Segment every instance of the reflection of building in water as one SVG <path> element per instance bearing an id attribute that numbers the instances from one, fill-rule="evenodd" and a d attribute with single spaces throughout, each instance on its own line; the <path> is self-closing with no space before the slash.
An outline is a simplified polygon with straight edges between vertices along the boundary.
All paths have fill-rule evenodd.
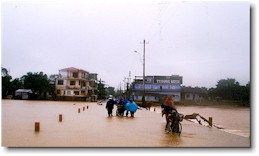
<path id="1" fill-rule="evenodd" d="M 132 95 L 134 99 L 135 100 L 139 101 L 142 100 L 142 96 L 145 91 L 145 97 L 146 101 L 159 101 L 163 98 L 169 95 L 173 95 L 174 97 L 174 101 L 180 101 L 181 97 L 181 92 L 182 86 L 181 88 L 182 80 L 182 76 L 174 75 L 170 76 L 146 76 L 145 79 L 145 89 L 144 91 L 143 84 L 143 77 L 141 76 L 135 76 L 134 82 L 132 84 Z"/>

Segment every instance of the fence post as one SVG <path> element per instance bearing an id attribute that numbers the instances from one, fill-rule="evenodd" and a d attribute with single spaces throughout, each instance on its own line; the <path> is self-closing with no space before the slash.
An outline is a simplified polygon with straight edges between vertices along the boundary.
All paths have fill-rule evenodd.
<path id="1" fill-rule="evenodd" d="M 209 125 L 212 126 L 212 117 L 209 117 Z"/>
<path id="2" fill-rule="evenodd" d="M 59 114 L 59 122 L 62 122 L 62 114 Z"/>
<path id="3" fill-rule="evenodd" d="M 40 130 L 40 122 L 35 122 L 35 132 L 39 132 Z"/>

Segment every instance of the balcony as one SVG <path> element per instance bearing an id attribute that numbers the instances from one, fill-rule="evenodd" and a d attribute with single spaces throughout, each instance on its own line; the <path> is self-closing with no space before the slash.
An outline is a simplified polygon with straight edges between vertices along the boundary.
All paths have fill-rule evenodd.
<path id="1" fill-rule="evenodd" d="M 81 86 L 75 85 L 67 85 L 67 88 L 70 89 L 81 89 Z"/>

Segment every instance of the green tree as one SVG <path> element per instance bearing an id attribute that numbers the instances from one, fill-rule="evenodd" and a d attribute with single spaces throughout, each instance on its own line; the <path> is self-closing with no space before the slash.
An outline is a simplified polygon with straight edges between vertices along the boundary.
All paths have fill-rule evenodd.
<path id="1" fill-rule="evenodd" d="M 6 97 L 9 93 L 9 91 L 11 87 L 11 81 L 12 77 L 8 74 L 8 70 L 7 69 L 2 67 L 2 98 L 6 98 Z"/>
<path id="2" fill-rule="evenodd" d="M 216 94 L 220 97 L 221 97 L 226 100 L 234 100 L 235 94 L 236 92 L 235 91 L 239 85 L 239 84 L 235 79 L 231 79 L 227 78 L 229 79 L 223 79 L 219 80 L 217 85 L 216 86 Z"/>
<path id="3" fill-rule="evenodd" d="M 219 79 L 217 86 L 216 84 L 216 88 L 211 88 L 209 91 L 209 95 L 215 97 L 220 97 L 225 100 L 230 100 L 245 101 L 249 101 L 250 99 L 250 86 L 249 82 L 246 86 L 240 86 L 239 82 L 238 82 L 234 79 L 221 79 L 220 81 Z"/>
<path id="4" fill-rule="evenodd" d="M 123 91 L 121 89 L 117 89 L 115 92 L 115 96 L 118 97 L 119 96 L 123 96 Z"/>
<path id="5" fill-rule="evenodd" d="M 97 91 L 98 99 L 104 99 L 106 95 L 106 92 L 105 87 L 103 82 L 105 82 L 100 79 L 97 84 Z"/>
<path id="6" fill-rule="evenodd" d="M 38 73 L 34 73 L 28 72 L 27 75 L 22 76 L 22 78 L 21 78 L 23 83 L 24 89 L 31 89 L 35 96 L 35 98 L 38 98 L 42 93 L 51 92 L 52 88 L 49 82 L 47 75 L 42 72 Z"/>
<path id="7" fill-rule="evenodd" d="M 107 87 L 106 90 L 106 95 L 111 95 L 115 96 L 115 88 L 113 87 Z"/>
<path id="8" fill-rule="evenodd" d="M 12 81 L 11 82 L 11 86 L 9 92 L 13 95 L 14 95 L 16 90 L 23 88 L 23 85 L 20 79 L 17 78 Z"/>

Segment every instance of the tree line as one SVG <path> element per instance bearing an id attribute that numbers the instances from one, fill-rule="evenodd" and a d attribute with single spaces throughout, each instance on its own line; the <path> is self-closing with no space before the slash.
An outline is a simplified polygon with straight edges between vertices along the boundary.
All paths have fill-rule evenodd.
<path id="1" fill-rule="evenodd" d="M 54 96 L 55 96 L 55 83 L 50 82 L 54 79 L 49 79 L 47 75 L 42 72 L 38 72 L 34 73 L 30 72 L 23 76 L 19 80 L 19 78 L 12 79 L 12 76 L 8 73 L 7 69 L 2 67 L 2 98 L 6 98 L 8 94 L 9 95 L 14 95 L 16 90 L 21 89 L 31 89 L 33 93 L 33 98 L 37 99 L 43 93 L 47 92 Z M 196 87 L 194 88 L 205 91 L 206 96 L 211 99 L 218 100 L 226 100 L 243 101 L 250 102 L 250 81 L 246 86 L 241 86 L 236 80 L 231 78 L 223 79 L 218 81 L 216 87 L 208 89 L 204 87 L 200 88 Z M 104 81 L 100 80 L 96 84 L 96 88 L 94 92 L 99 98 L 104 98 L 108 95 L 114 95 L 116 94 L 113 87 L 105 87 Z"/>
<path id="2" fill-rule="evenodd" d="M 31 73 L 33 72 L 28 72 L 27 75 L 24 75 L 20 78 L 18 78 L 12 79 L 12 77 L 5 68 L 2 67 L 2 98 L 6 98 L 8 95 L 12 95 L 14 98 L 15 92 L 16 90 L 21 89 L 31 89 L 33 93 L 31 98 L 36 99 L 41 95 L 48 92 L 53 94 L 55 90 L 55 86 L 51 85 L 50 80 L 47 75 L 42 72 L 37 73 L 39 72 Z"/>
<path id="3" fill-rule="evenodd" d="M 226 79 L 222 79 L 217 82 L 216 88 L 210 88 L 208 91 L 208 96 L 213 98 L 216 99 L 229 100 L 236 101 L 240 101 L 249 102 L 250 100 L 250 82 L 248 82 L 245 86 L 241 86 L 235 79 L 231 79 L 230 78 Z"/>
<path id="4" fill-rule="evenodd" d="M 49 93 L 53 96 L 52 97 L 54 100 L 56 95 L 55 92 L 55 77 L 59 77 L 58 76 L 57 74 L 50 75 L 49 79 L 47 75 L 42 72 L 34 72 L 36 73 L 28 72 L 25 76 L 24 74 L 21 78 L 17 78 L 13 79 L 12 78 L 11 74 L 10 76 L 7 69 L 2 67 L 2 98 L 6 98 L 8 95 L 12 95 L 14 98 L 15 92 L 16 90 L 21 89 L 31 89 L 33 93 L 32 92 L 31 98 L 34 99 L 45 98 L 44 94 Z M 96 85 L 94 92 L 100 99 L 106 98 L 107 95 L 114 95 L 115 93 L 114 88 L 112 87 L 105 87 L 105 82 L 100 79 L 95 85 Z"/>
<path id="5" fill-rule="evenodd" d="M 220 100 L 232 101 L 248 103 L 250 102 L 250 82 L 249 82 L 244 86 L 240 85 L 235 79 L 231 78 L 226 78 L 228 79 L 222 79 L 218 81 L 215 88 L 197 87 L 191 88 L 193 87 L 187 87 L 183 86 L 183 91 L 187 90 L 191 90 L 195 93 L 198 93 L 204 97 L 202 98 L 208 99 L 206 100 L 222 101 Z"/>

